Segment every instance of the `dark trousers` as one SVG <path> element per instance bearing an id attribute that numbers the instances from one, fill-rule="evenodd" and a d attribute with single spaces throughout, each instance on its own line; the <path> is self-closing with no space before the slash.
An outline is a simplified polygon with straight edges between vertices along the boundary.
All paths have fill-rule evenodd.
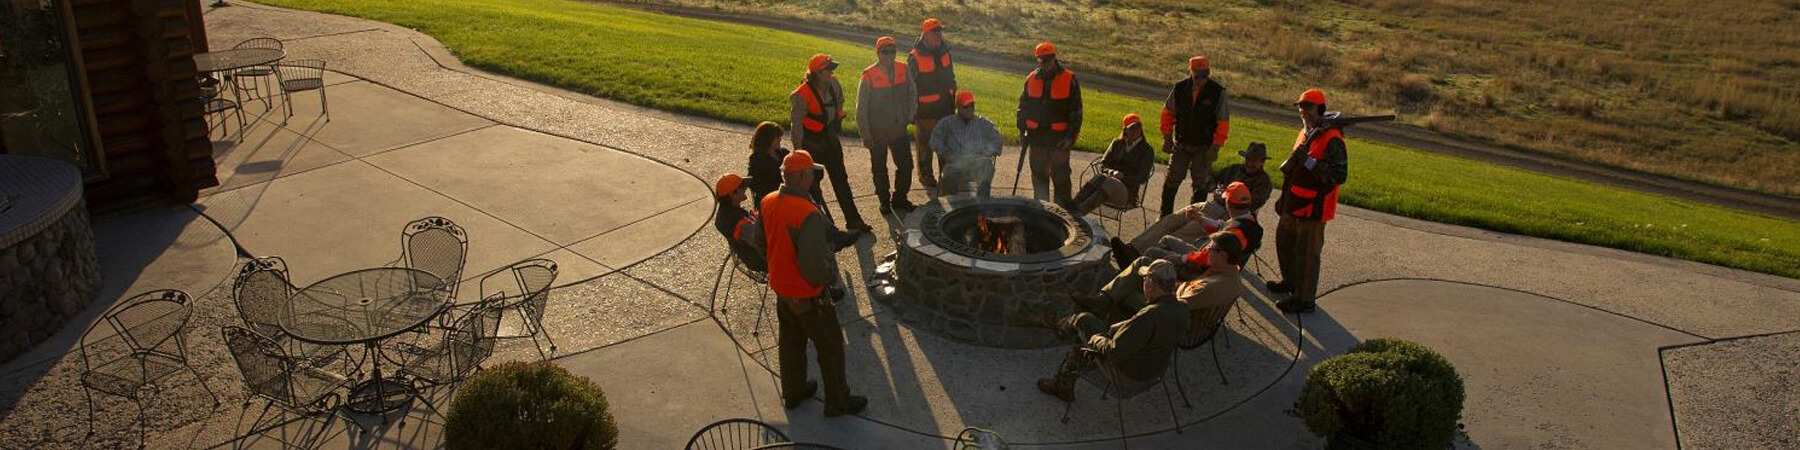
<path id="1" fill-rule="evenodd" d="M 838 407 L 848 400 L 850 395 L 846 377 L 844 352 L 845 340 L 837 319 L 835 305 L 825 303 L 825 296 L 816 299 L 798 300 L 785 297 L 778 298 L 778 353 L 782 391 L 784 396 L 804 391 L 807 379 L 806 343 L 810 341 L 813 345 L 820 368 L 827 408 Z"/>
<path id="2" fill-rule="evenodd" d="M 870 159 L 874 185 L 879 202 L 884 205 L 906 199 L 911 186 L 911 178 L 914 167 L 913 155 L 911 149 L 912 139 L 903 134 L 886 142 L 865 142 L 870 152 Z M 890 181 L 886 162 L 891 158 L 894 164 L 893 189 L 890 193 Z"/>
<path id="3" fill-rule="evenodd" d="M 1057 333 L 1066 340 L 1072 339 L 1077 342 L 1060 365 L 1056 377 L 1057 382 L 1066 386 L 1071 385 L 1081 372 L 1090 368 L 1096 363 L 1090 353 L 1082 350 L 1092 336 L 1103 334 L 1110 328 L 1107 322 L 1090 313 L 1083 312 L 1072 315 L 1060 320 L 1057 325 Z"/>
<path id="4" fill-rule="evenodd" d="M 1205 199 L 1207 193 L 1205 189 L 1210 180 L 1212 168 L 1218 154 L 1209 145 L 1192 145 L 1176 143 L 1170 151 L 1171 155 L 1168 172 L 1165 180 L 1161 202 L 1161 214 L 1166 215 L 1172 214 L 1180 186 L 1185 179 L 1192 177 L 1192 193 L 1190 200 L 1181 204 L 1199 203 Z"/>
<path id="5" fill-rule="evenodd" d="M 1047 200 L 1054 198 L 1057 203 L 1065 205 L 1072 204 L 1070 157 L 1070 149 L 1058 148 L 1062 141 L 1068 137 L 1067 133 L 1046 132 L 1041 134 L 1033 132 L 1025 141 L 1025 151 L 1029 158 L 1033 191 L 1033 197 L 1039 200 Z"/>
<path id="6" fill-rule="evenodd" d="M 935 151 L 930 144 L 930 140 L 939 119 L 918 118 L 915 122 L 916 159 L 920 182 L 927 187 L 934 187 L 937 181 L 935 175 L 942 170 L 942 160 L 937 158 L 938 162 L 934 164 Z"/>
<path id="7" fill-rule="evenodd" d="M 841 141 L 835 133 L 828 133 L 807 134 L 803 146 L 814 158 L 817 163 L 824 166 L 833 189 L 833 193 L 842 212 L 845 226 L 864 223 L 855 205 L 853 193 L 847 177 Z"/>
<path id="8" fill-rule="evenodd" d="M 1283 283 L 1292 288 L 1292 299 L 1308 304 L 1315 303 L 1319 277 L 1321 256 L 1326 223 L 1321 221 L 1300 219 L 1283 213 L 1279 220 L 1276 236 L 1276 246 Z"/>

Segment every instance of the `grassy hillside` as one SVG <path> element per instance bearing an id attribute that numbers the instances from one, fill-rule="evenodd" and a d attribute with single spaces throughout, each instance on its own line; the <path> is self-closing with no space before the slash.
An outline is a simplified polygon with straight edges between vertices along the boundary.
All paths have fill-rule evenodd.
<path id="1" fill-rule="evenodd" d="M 1800 192 L 1800 72 L 1800 0 L 1208 0 L 628 0 L 702 7 L 887 30 L 899 36 L 916 36 L 918 23 L 928 15 L 943 18 L 953 43 L 1026 58 L 1032 43 L 1053 38 L 1074 67 L 1149 80 L 1180 78 L 1186 57 L 1200 52 L 1212 56 L 1217 77 L 1240 93 L 1271 100 L 1285 100 L 1305 86 L 1330 88 L 1337 107 L 1360 112 L 1400 111 L 1403 120 L 1437 130 L 1586 161 L 1791 196 Z"/>
<path id="2" fill-rule="evenodd" d="M 759 28 L 689 19 L 562 0 L 260 0 L 264 3 L 368 18 L 415 28 L 440 40 L 470 65 L 629 102 L 746 123 L 787 118 L 787 94 L 798 81 L 807 55 L 821 51 L 837 54 L 850 69 L 869 64 L 874 56 L 868 47 Z M 1682 258 L 1800 278 L 1800 227 L 1793 222 L 1499 166 L 1351 139 L 1352 176 L 1342 196 L 1348 204 L 1424 219 Z M 1090 89 L 1085 95 L 1089 127 L 1081 146 L 1094 149 L 1117 132 L 1117 119 L 1128 111 L 1155 112 L 1156 103 Z M 964 86 L 978 94 L 981 113 L 1010 122 L 1021 75 L 966 68 L 958 72 Z M 1294 126 L 1239 119 L 1234 121 L 1231 149 L 1259 140 L 1279 149 L 1292 144 Z M 1220 165 L 1235 162 L 1235 152 L 1223 152 Z M 845 75 L 849 90 L 854 88 L 854 75 Z"/>

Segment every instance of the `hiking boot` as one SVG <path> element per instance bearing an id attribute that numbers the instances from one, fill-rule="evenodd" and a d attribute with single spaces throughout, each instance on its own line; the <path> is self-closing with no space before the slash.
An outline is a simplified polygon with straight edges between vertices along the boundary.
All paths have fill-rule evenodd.
<path id="1" fill-rule="evenodd" d="M 1317 310 L 1315 302 L 1307 302 L 1291 299 L 1281 301 L 1276 304 L 1277 308 L 1285 313 L 1291 313 L 1295 314 L 1304 313 L 1311 313 Z"/>
<path id="2" fill-rule="evenodd" d="M 880 214 L 884 216 L 888 216 L 893 215 L 894 211 L 893 206 L 890 202 L 884 201 L 880 203 L 879 210 Z"/>
<path id="3" fill-rule="evenodd" d="M 845 404 L 835 406 L 827 406 L 823 414 L 827 417 L 834 417 L 862 412 L 866 408 L 868 401 L 866 397 L 858 396 L 849 396 Z"/>
<path id="4" fill-rule="evenodd" d="M 1115 262 L 1118 266 L 1119 270 L 1123 270 L 1139 257 L 1137 250 L 1116 237 L 1112 237 L 1109 242 L 1113 250 L 1113 255 Z"/>
<path id="5" fill-rule="evenodd" d="M 812 397 L 817 390 L 818 386 L 817 382 L 813 380 L 808 380 L 805 387 L 798 392 L 792 394 L 796 394 L 784 399 L 784 409 L 792 409 L 797 407 L 807 399 Z"/>
<path id="6" fill-rule="evenodd" d="M 1285 281 L 1267 282 L 1265 284 L 1268 290 L 1273 293 L 1284 294 L 1288 294 L 1292 293 L 1292 286 L 1284 280 Z"/>
<path id="7" fill-rule="evenodd" d="M 933 176 L 929 175 L 922 175 L 919 177 L 919 181 L 922 186 L 928 188 L 935 188 L 938 186 L 938 182 Z"/>
<path id="8" fill-rule="evenodd" d="M 872 232 L 873 227 L 864 222 L 859 221 L 852 223 L 846 224 L 846 228 L 850 230 L 865 232 Z"/>
<path id="9" fill-rule="evenodd" d="M 1037 386 L 1040 391 L 1044 393 L 1055 397 L 1064 402 L 1072 403 L 1075 399 L 1074 391 L 1072 383 L 1062 383 L 1056 378 L 1042 378 L 1037 381 Z"/>

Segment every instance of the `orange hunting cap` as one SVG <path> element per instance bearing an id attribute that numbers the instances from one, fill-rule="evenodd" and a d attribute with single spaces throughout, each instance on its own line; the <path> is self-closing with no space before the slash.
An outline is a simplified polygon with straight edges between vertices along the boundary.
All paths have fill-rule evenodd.
<path id="1" fill-rule="evenodd" d="M 1188 66 L 1190 70 L 1196 72 L 1210 69 L 1210 62 L 1208 57 L 1203 55 L 1191 57 L 1188 61 Z"/>
<path id="2" fill-rule="evenodd" d="M 882 36 L 875 41 L 875 48 L 879 50 L 885 47 L 891 47 L 896 45 L 894 38 L 890 36 Z"/>
<path id="3" fill-rule="evenodd" d="M 715 197 L 725 197 L 737 191 L 743 184 L 745 180 L 740 175 L 733 173 L 727 173 L 719 177 L 715 184 Z"/>
<path id="4" fill-rule="evenodd" d="M 957 106 L 966 106 L 975 102 L 975 96 L 972 91 L 966 90 L 958 92 L 956 96 Z"/>
<path id="5" fill-rule="evenodd" d="M 1049 55 L 1053 55 L 1057 54 L 1057 50 L 1051 42 L 1047 41 L 1043 41 L 1035 46 L 1033 55 L 1040 58 Z"/>
<path id="6" fill-rule="evenodd" d="M 1314 105 L 1326 104 L 1326 98 L 1325 94 L 1322 90 L 1315 88 L 1304 91 L 1295 103 L 1298 104 L 1303 103 L 1316 104 Z"/>
<path id="7" fill-rule="evenodd" d="M 821 53 L 813 55 L 809 60 L 808 67 L 808 72 L 816 72 L 830 68 L 835 68 L 836 64 L 829 55 Z"/>
<path id="8" fill-rule="evenodd" d="M 1241 206 L 1251 204 L 1252 200 L 1249 188 L 1242 182 L 1234 181 L 1225 188 L 1223 195 L 1225 199 L 1229 204 Z"/>
<path id="9" fill-rule="evenodd" d="M 1135 125 L 1141 125 L 1142 121 L 1140 116 L 1135 113 L 1127 113 L 1122 120 L 1122 128 L 1129 128 Z"/>
<path id="10" fill-rule="evenodd" d="M 783 168 L 784 172 L 799 172 L 817 168 L 822 168 L 823 166 L 816 164 L 811 154 L 805 150 L 795 150 L 783 158 Z"/>
<path id="11" fill-rule="evenodd" d="M 942 27 L 940 21 L 936 18 L 928 18 L 923 21 L 922 28 L 922 32 L 929 32 L 935 30 L 940 30 Z"/>

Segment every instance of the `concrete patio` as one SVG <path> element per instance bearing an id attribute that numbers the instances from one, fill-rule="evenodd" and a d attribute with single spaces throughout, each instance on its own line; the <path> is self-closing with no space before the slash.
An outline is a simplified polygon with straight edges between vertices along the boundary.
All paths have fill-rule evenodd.
<path id="1" fill-rule="evenodd" d="M 186 375 L 177 376 L 147 403 L 150 448 L 279 447 L 282 441 L 312 440 L 311 448 L 440 447 L 441 416 L 415 405 L 400 423 L 290 418 L 271 428 L 251 429 L 261 399 L 246 407 L 241 379 L 220 341 L 219 327 L 238 322 L 228 281 L 243 256 L 282 255 L 300 287 L 344 271 L 393 264 L 400 254 L 399 230 L 410 220 L 433 215 L 454 219 L 471 236 L 463 293 L 476 292 L 479 277 L 521 259 L 550 258 L 561 267 L 545 323 L 559 345 L 555 362 L 602 385 L 620 423 L 622 448 L 679 448 L 699 427 L 723 418 L 748 417 L 774 424 L 798 440 L 861 449 L 945 448 L 966 425 L 993 429 L 1014 443 L 1056 448 L 1316 448 L 1323 446 L 1290 411 L 1310 366 L 1368 338 L 1398 337 L 1422 342 L 1448 356 L 1468 382 L 1463 448 L 1791 448 L 1800 442 L 1793 362 L 1800 354 L 1800 281 L 1662 258 L 1437 224 L 1345 207 L 1331 227 L 1318 314 L 1279 315 L 1266 291 L 1246 296 L 1218 352 L 1228 384 L 1221 384 L 1207 348 L 1183 354 L 1177 369 L 1193 407 L 1171 406 L 1156 390 L 1122 402 L 1123 412 L 1085 386 L 1067 424 L 1059 423 L 1063 403 L 1035 392 L 1032 381 L 1052 371 L 1063 349 L 1022 351 L 975 348 L 912 330 L 857 288 L 839 314 L 847 335 L 851 388 L 872 401 L 859 417 L 824 419 L 819 401 L 783 411 L 773 378 L 773 311 L 758 321 L 758 287 L 732 275 L 730 300 L 718 299 L 724 242 L 710 230 L 709 180 L 725 171 L 741 171 L 749 128 L 624 105 L 468 69 L 428 36 L 388 24 L 234 2 L 205 16 L 215 48 L 260 35 L 284 39 L 288 55 L 327 59 L 331 121 L 321 118 L 316 94 L 297 95 L 291 120 L 249 102 L 250 126 L 215 131 L 220 185 L 193 204 L 95 218 L 106 284 L 83 318 L 25 356 L 0 367 L 0 448 L 118 448 L 136 439 L 130 402 L 100 397 L 95 437 L 87 438 L 77 342 L 86 324 L 121 297 L 163 287 L 193 293 L 198 305 L 188 341 L 200 376 L 224 401 L 218 406 Z M 850 280 L 864 280 L 893 243 L 886 235 L 840 254 Z M 863 149 L 848 141 L 851 178 L 858 193 L 871 194 Z M 530 340 L 504 341 L 491 361 L 537 359 Z M 1273 276 L 1271 250 L 1250 266 L 1258 277 Z M 863 217 L 880 218 L 872 198 L 862 197 Z M 996 191 L 1010 190 L 1010 173 L 996 176 Z M 1012 167 L 1017 148 L 1008 148 L 998 166 Z"/>

